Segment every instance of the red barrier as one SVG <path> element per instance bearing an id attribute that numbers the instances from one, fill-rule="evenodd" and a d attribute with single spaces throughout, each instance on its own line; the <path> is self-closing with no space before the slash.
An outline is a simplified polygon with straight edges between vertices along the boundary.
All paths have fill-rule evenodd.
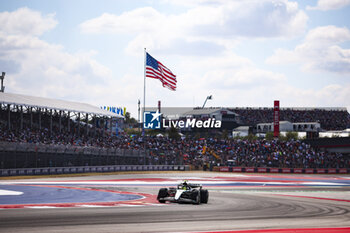
<path id="1" fill-rule="evenodd" d="M 279 168 L 270 168 L 270 173 L 279 173 Z"/>
<path id="2" fill-rule="evenodd" d="M 232 172 L 242 172 L 242 168 L 240 167 L 234 167 L 232 170 Z"/>
<path id="3" fill-rule="evenodd" d="M 299 173 L 297 174 L 301 173 L 299 174 L 303 173 L 303 169 L 301 168 L 295 168 L 294 171 L 294 173 Z"/>
<path id="4" fill-rule="evenodd" d="M 343 174 L 346 173 L 347 173 L 347 169 L 345 168 L 341 168 L 340 170 L 339 168 L 339 173 Z"/>
<path id="5" fill-rule="evenodd" d="M 342 168 L 338 169 L 332 168 L 326 169 L 328 168 L 308 168 L 304 169 L 300 168 L 294 168 L 292 173 L 299 174 L 304 174 L 302 173 L 309 174 L 315 174 L 313 173 L 320 174 L 335 174 L 339 173 L 341 174 L 345 174 L 349 173 L 347 168 Z M 252 173 L 256 172 L 261 173 L 267 173 L 268 171 L 271 173 L 291 173 L 293 169 L 289 168 L 270 168 L 260 167 L 256 168 L 252 167 L 248 167 L 244 168 L 240 167 L 232 167 L 232 172 L 243 172 L 243 169 L 245 172 Z M 221 172 L 229 172 L 231 168 L 227 167 L 220 167 L 219 170 Z"/>
<path id="6" fill-rule="evenodd" d="M 282 173 L 291 173 L 291 169 L 289 168 L 283 168 L 282 171 Z"/>
<path id="7" fill-rule="evenodd" d="M 317 169 L 317 173 L 320 174 L 325 174 L 326 172 L 326 170 L 324 169 Z"/>
<path id="8" fill-rule="evenodd" d="M 255 168 L 253 167 L 249 167 L 245 168 L 245 171 L 248 172 L 254 172 L 255 170 Z"/>
<path id="9" fill-rule="evenodd" d="M 261 173 L 266 173 L 267 171 L 267 169 L 265 168 L 258 168 L 258 172 Z"/>
<path id="10" fill-rule="evenodd" d="M 314 173 L 314 169 L 312 169 L 308 168 L 310 169 L 305 169 L 305 173 L 309 174 L 313 174 Z"/>
<path id="11" fill-rule="evenodd" d="M 328 174 L 336 174 L 336 169 L 328 169 Z"/>
<path id="12" fill-rule="evenodd" d="M 220 167 L 220 172 L 229 172 L 229 168 L 227 167 Z"/>

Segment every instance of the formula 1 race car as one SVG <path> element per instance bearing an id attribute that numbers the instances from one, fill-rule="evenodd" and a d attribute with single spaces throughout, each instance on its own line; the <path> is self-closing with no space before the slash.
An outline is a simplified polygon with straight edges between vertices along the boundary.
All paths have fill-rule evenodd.
<path id="1" fill-rule="evenodd" d="M 158 194 L 157 199 L 160 203 L 165 203 L 166 201 L 180 203 L 191 203 L 193 204 L 208 203 L 209 194 L 207 189 L 202 189 L 202 185 L 198 184 L 194 184 L 188 183 L 185 181 L 181 183 L 176 186 L 178 187 L 162 188 L 160 189 Z"/>

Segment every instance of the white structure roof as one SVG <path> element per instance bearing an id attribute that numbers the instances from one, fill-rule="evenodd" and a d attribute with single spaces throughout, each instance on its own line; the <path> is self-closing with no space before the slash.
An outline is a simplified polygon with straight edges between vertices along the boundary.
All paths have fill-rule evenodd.
<path id="1" fill-rule="evenodd" d="M 208 115 L 220 113 L 223 111 L 228 113 L 229 114 L 239 115 L 225 108 L 194 108 L 194 109 L 185 113 L 187 115 Z"/>
<path id="2" fill-rule="evenodd" d="M 121 117 L 120 115 L 101 109 L 100 108 L 86 103 L 83 103 L 68 101 L 39 97 L 30 96 L 10 93 L 4 93 L 0 92 L 0 103 L 5 104 L 10 104 L 26 106 L 31 107 L 35 107 L 52 109 L 65 111 L 85 113 L 92 114 L 114 117 Z"/>
<path id="3" fill-rule="evenodd" d="M 249 126 L 240 126 L 236 128 L 235 127 L 234 131 L 249 131 Z"/>
<path id="4" fill-rule="evenodd" d="M 177 119 L 181 117 L 191 116 L 206 115 L 212 115 L 219 114 L 223 111 L 229 113 L 227 114 L 232 114 L 236 116 L 240 116 L 239 115 L 225 108 L 203 108 L 183 107 L 162 107 L 160 112 L 165 116 L 170 119 Z M 154 107 L 146 107 L 146 111 L 157 111 L 158 108 Z"/>

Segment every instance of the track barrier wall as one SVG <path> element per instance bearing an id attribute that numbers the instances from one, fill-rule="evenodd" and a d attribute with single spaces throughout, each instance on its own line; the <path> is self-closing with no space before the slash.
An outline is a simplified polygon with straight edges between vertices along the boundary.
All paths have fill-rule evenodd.
<path id="1" fill-rule="evenodd" d="M 10 169 L 0 169 L 0 176 L 4 177 L 5 176 L 15 176 L 38 175 L 54 175 L 65 174 L 88 173 L 98 173 L 109 172 L 132 171 L 189 171 L 189 165 L 114 165 L 112 166 L 97 166 L 75 167 L 61 167 L 39 168 L 32 168 Z"/>
<path id="2" fill-rule="evenodd" d="M 236 172 L 257 173 L 284 173 L 305 174 L 348 174 L 350 173 L 350 169 L 348 168 L 295 168 L 276 168 L 254 167 L 219 167 L 218 171 L 223 172 Z"/>
<path id="3" fill-rule="evenodd" d="M 131 165 L 146 165 L 183 164 L 181 153 L 176 153 L 173 151 L 134 149 L 105 148 L 89 147 L 70 145 L 50 145 L 19 142 L 0 142 L 0 169 L 22 169 L 54 167 L 95 167 L 108 166 Z M 104 172 L 99 169 L 98 167 L 97 172 Z M 149 170 L 153 170 L 157 168 L 149 168 Z"/>

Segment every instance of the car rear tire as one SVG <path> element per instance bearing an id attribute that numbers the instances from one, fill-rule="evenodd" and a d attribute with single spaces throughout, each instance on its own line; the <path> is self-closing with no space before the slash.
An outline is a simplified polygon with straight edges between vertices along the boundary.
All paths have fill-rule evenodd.
<path id="1" fill-rule="evenodd" d="M 200 194 L 201 199 L 201 203 L 203 203 L 207 204 L 208 202 L 209 194 L 208 190 L 204 189 L 201 189 Z"/>
<path id="2" fill-rule="evenodd" d="M 163 200 L 159 200 L 162 198 L 164 198 L 168 196 L 168 189 L 166 188 L 161 188 L 158 193 L 157 199 L 160 203 L 164 203 L 167 201 Z"/>

